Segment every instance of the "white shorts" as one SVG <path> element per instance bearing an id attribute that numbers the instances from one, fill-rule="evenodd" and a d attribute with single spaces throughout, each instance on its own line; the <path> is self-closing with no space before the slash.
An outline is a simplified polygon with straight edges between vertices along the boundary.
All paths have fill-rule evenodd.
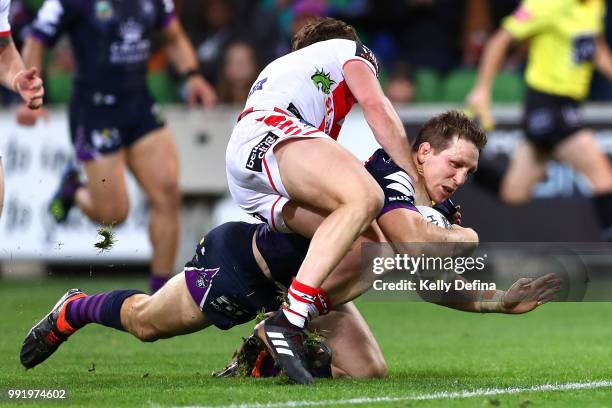
<path id="1" fill-rule="evenodd" d="M 288 114 L 271 111 L 255 111 L 243 117 L 234 128 L 227 147 L 226 156 L 226 169 L 229 189 L 234 201 L 245 211 L 258 219 L 267 223 L 274 231 L 291 232 L 285 224 L 282 215 L 282 210 L 285 204 L 291 199 L 282 182 L 278 164 L 274 155 L 274 147 L 278 144 L 291 139 L 300 138 L 328 138 L 328 135 L 316 128 Z"/>

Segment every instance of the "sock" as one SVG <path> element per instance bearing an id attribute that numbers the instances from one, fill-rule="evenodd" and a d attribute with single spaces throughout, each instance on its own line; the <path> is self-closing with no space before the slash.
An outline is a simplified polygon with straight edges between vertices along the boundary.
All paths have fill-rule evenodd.
<path id="1" fill-rule="evenodd" d="M 151 275 L 149 279 L 149 284 L 150 292 L 151 296 L 153 294 L 163 287 L 165 284 L 170 278 L 165 276 L 161 276 Z"/>
<path id="2" fill-rule="evenodd" d="M 592 199 L 599 219 L 603 234 L 604 240 L 608 241 L 612 241 L 612 193 L 605 193 L 603 194 L 595 195 Z"/>
<path id="3" fill-rule="evenodd" d="M 138 290 L 117 290 L 83 297 L 70 302 L 66 305 L 66 320 L 70 326 L 76 330 L 89 323 L 97 323 L 109 327 L 124 331 L 123 327 L 120 320 L 120 312 L 122 304 L 127 298 L 136 294 L 143 294 Z"/>
<path id="4" fill-rule="evenodd" d="M 317 316 L 327 314 L 331 308 L 331 303 L 326 292 L 319 288 L 314 288 L 301 283 L 294 279 L 288 291 L 288 295 L 289 305 L 284 305 L 283 312 L 288 320 L 294 325 L 302 328 L 305 327 L 307 321 L 311 320 Z"/>
<path id="5" fill-rule="evenodd" d="M 499 194 L 502 180 L 507 166 L 492 160 L 480 160 L 478 171 L 474 174 L 473 181 L 497 197 Z"/>

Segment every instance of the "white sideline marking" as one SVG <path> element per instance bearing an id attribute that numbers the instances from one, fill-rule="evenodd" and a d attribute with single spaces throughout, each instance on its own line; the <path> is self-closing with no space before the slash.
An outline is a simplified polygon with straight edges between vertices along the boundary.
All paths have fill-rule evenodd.
<path id="1" fill-rule="evenodd" d="M 266 403 L 252 403 L 221 405 L 191 406 L 183 406 L 179 408 L 287 408 L 324 406 L 333 404 L 342 405 L 351 405 L 408 401 L 469 398 L 474 397 L 513 394 L 529 392 L 559 391 L 602 388 L 612 387 L 612 381 L 606 380 L 578 383 L 560 383 L 545 384 L 529 387 L 516 387 L 485 389 L 466 390 L 453 392 L 444 391 L 435 393 L 409 396 L 389 397 L 365 397 L 348 399 L 309 401 L 305 400 L 299 401 L 272 402 Z"/>

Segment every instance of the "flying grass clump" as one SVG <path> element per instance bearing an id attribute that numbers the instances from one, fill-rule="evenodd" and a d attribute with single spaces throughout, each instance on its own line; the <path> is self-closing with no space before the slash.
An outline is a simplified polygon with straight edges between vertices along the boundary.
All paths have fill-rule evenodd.
<path id="1" fill-rule="evenodd" d="M 111 249 L 116 242 L 116 237 L 111 225 L 106 226 L 100 226 L 98 229 L 98 234 L 101 238 L 101 240 L 95 243 L 94 246 L 101 251 L 107 251 Z"/>

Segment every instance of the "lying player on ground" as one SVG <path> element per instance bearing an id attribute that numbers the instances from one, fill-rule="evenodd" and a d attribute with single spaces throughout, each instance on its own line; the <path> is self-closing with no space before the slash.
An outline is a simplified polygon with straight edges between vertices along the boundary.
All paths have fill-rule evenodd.
<path id="1" fill-rule="evenodd" d="M 191 262 L 155 295 L 149 296 L 135 290 L 120 290 L 89 296 L 78 290 L 69 291 L 56 305 L 51 312 L 28 333 L 21 351 L 21 363 L 29 369 L 44 361 L 75 331 L 89 323 L 97 323 L 120 330 L 127 331 L 143 341 L 152 341 L 198 331 L 212 325 L 225 329 L 250 321 L 261 311 L 275 311 L 281 305 L 280 288 L 288 288 L 307 251 L 309 241 L 297 235 L 271 232 L 265 224 L 227 223 L 213 230 L 201 241 Z M 355 245 L 349 254 L 331 275 L 326 289 L 332 294 L 331 301 L 338 305 L 330 314 L 313 319 L 311 328 L 327 333 L 326 341 L 334 354 L 331 370 L 333 376 L 376 377 L 385 376 L 386 368 L 383 356 L 369 328 L 355 307 L 347 301 L 368 289 L 362 285 L 352 291 L 333 286 L 346 284 L 348 277 L 359 275 L 341 270 L 354 267 L 355 259 L 359 259 L 359 245 Z M 427 224 L 414 207 L 415 198 L 409 195 L 400 199 L 393 195 L 393 179 L 387 176 L 398 173 L 398 166 L 380 149 L 365 166 L 388 194 L 379 221 L 386 234 L 400 242 L 414 241 L 415 230 L 428 240 L 441 241 L 453 236 L 453 229 L 447 230 Z M 560 282 L 554 276 L 549 275 L 533 280 L 519 280 L 508 291 L 468 292 L 465 302 L 439 303 L 457 309 L 476 312 L 524 313 L 551 299 Z M 434 154 L 444 161 L 453 162 L 461 156 L 463 140 L 458 132 Z M 413 154 L 423 169 L 423 179 L 431 189 L 440 182 L 428 165 L 431 155 L 418 153 Z M 463 164 L 445 165 L 463 173 L 463 167 L 475 169 L 478 153 L 474 146 L 475 156 Z M 276 354 L 283 353 L 282 342 L 275 341 Z M 483 308 L 485 298 L 495 298 Z M 463 183 L 463 179 L 450 187 L 456 188 Z"/>

